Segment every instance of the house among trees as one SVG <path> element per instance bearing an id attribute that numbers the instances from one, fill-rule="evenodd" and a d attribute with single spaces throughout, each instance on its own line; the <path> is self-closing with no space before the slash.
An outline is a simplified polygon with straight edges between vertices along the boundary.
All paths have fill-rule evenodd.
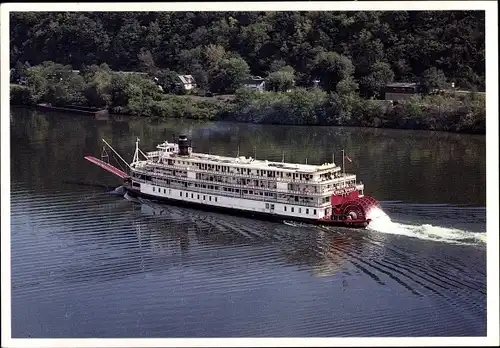
<path id="1" fill-rule="evenodd" d="M 402 83 L 391 83 L 386 85 L 385 90 L 385 100 L 389 100 L 396 101 L 406 100 L 410 99 L 413 95 L 419 95 L 423 90 L 422 85 L 417 83 L 412 83 L 404 82 Z"/>
<path id="2" fill-rule="evenodd" d="M 196 84 L 194 77 L 191 75 L 179 75 L 179 79 L 181 80 L 183 88 L 187 91 L 196 88 L 197 85 Z"/>
<path id="3" fill-rule="evenodd" d="M 259 76 L 253 76 L 243 81 L 242 84 L 245 87 L 253 89 L 259 92 L 261 92 L 265 91 L 265 89 L 266 79 Z"/>

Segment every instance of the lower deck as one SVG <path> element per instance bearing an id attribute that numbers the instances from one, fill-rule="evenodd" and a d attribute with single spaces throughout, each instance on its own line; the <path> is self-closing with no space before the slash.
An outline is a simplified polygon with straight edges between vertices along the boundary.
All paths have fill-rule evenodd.
<path id="1" fill-rule="evenodd" d="M 288 214 L 284 211 L 277 211 L 275 205 L 274 210 L 270 202 L 269 206 L 248 208 L 248 202 L 240 202 L 240 205 L 229 205 L 223 203 L 223 199 L 228 197 L 198 193 L 165 188 L 160 189 L 165 191 L 159 191 L 160 187 L 155 187 L 155 191 L 144 190 L 145 192 L 133 187 L 129 184 L 125 184 L 124 187 L 132 196 L 139 196 L 160 201 L 166 201 L 173 204 L 197 208 L 201 210 L 205 210 L 222 212 L 239 215 L 276 221 L 283 220 L 291 220 L 304 222 L 319 225 L 330 225 L 343 226 L 353 228 L 366 228 L 368 221 L 362 220 L 357 221 L 353 220 L 347 220 L 333 219 L 329 216 L 324 216 L 321 218 L 316 218 L 320 210 L 316 209 L 316 216 L 313 214 L 300 214 L 300 210 L 294 214 L 287 209 Z"/>
<path id="2" fill-rule="evenodd" d="M 274 201 L 256 200 L 213 194 L 215 193 L 206 193 L 185 189 L 174 188 L 159 186 L 147 183 L 135 183 L 127 188 L 133 192 L 155 198 L 172 200 L 209 206 L 265 214 L 276 215 L 291 218 L 297 218 L 303 220 L 310 220 L 312 221 L 321 219 L 331 214 L 331 207 L 322 208 L 293 204 L 279 203 Z"/>

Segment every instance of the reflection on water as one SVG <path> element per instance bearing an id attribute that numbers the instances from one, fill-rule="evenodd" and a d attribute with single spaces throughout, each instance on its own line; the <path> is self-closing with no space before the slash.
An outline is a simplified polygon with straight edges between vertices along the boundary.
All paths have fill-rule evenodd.
<path id="1" fill-rule="evenodd" d="M 486 314 L 485 242 L 476 237 L 485 230 L 485 182 L 484 137 L 423 132 L 309 127 L 285 127 L 221 123 L 198 123 L 178 120 L 157 124 L 138 119 L 116 120 L 96 120 L 92 117 L 13 110 L 11 128 L 12 154 L 11 160 L 12 320 L 13 337 L 168 337 L 331 336 L 460 336 L 486 335 Z M 100 155 L 102 137 L 131 160 L 135 137 L 141 138 L 141 147 L 148 149 L 182 131 L 192 136 L 197 151 L 231 154 L 253 155 L 253 144 L 258 144 L 257 157 L 280 160 L 284 150 L 287 161 L 330 162 L 333 151 L 345 148 L 353 162 L 347 169 L 358 173 L 368 193 L 380 199 L 390 225 L 414 233 L 410 235 L 393 229 L 357 230 L 321 227 L 287 222 L 269 222 L 184 208 L 124 197 L 116 178 L 83 160 L 85 154 Z M 436 226 L 427 230 L 413 230 L 409 227 Z M 467 186 L 458 194 L 456 185 Z"/>
<path id="2" fill-rule="evenodd" d="M 172 139 L 173 134 L 186 133 L 192 140 L 195 151 L 217 153 L 236 156 L 239 150 L 241 155 L 254 156 L 254 145 L 258 158 L 281 161 L 284 152 L 285 160 L 303 163 L 317 164 L 331 161 L 333 155 L 337 162 L 341 160 L 340 149 L 344 149 L 354 163 L 346 163 L 346 170 L 357 174 L 365 185 L 367 192 L 380 200 L 401 200 L 407 203 L 445 203 L 484 206 L 486 194 L 485 137 L 481 136 L 432 132 L 352 128 L 279 126 L 225 123 L 203 123 L 180 120 L 173 120 L 162 123 L 145 121 L 141 119 L 115 120 L 116 116 L 104 121 L 97 121 L 88 116 L 71 115 L 15 110 L 12 127 L 12 141 L 39 149 L 44 146 L 52 148 L 41 152 L 29 163 L 19 163 L 28 170 L 24 172 L 27 180 L 39 179 L 43 173 L 36 172 L 31 177 L 29 170 L 39 170 L 41 165 L 50 163 L 56 171 L 61 162 L 70 167 L 65 173 L 71 176 L 85 169 L 85 177 L 103 177 L 101 170 L 79 160 L 85 154 L 100 155 L 102 148 L 101 138 L 107 139 L 128 161 L 132 159 L 135 138 L 140 137 L 142 149 L 153 149 L 160 141 Z M 49 138 L 54 142 L 49 145 L 44 141 Z"/>

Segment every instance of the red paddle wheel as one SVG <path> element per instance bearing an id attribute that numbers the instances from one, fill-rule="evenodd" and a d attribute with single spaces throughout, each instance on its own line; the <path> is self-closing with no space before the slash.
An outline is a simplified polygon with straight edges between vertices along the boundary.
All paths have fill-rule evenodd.
<path id="1" fill-rule="evenodd" d="M 348 200 L 342 203 L 338 209 L 337 212 L 343 215 L 345 219 L 350 220 L 367 220 L 367 213 L 374 207 L 378 206 L 378 202 L 373 198 L 368 196 L 364 196 L 359 198 Z"/>
<path id="2" fill-rule="evenodd" d="M 359 196 L 358 192 L 355 191 L 348 194 L 335 194 L 331 196 L 332 210 L 332 215 L 321 219 L 321 221 L 330 224 L 340 224 L 358 227 L 366 227 L 370 221 L 367 215 L 371 209 L 378 206 L 378 202 L 373 198 L 369 196 Z"/>

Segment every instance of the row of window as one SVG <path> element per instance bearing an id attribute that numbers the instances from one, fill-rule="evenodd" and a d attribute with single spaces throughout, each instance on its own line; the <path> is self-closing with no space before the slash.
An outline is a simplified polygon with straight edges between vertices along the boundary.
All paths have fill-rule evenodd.
<path id="1" fill-rule="evenodd" d="M 265 205 L 266 209 L 269 209 L 274 210 L 275 207 L 274 204 L 272 204 L 266 203 Z M 305 208 L 305 214 L 309 214 L 310 213 L 310 209 L 309 208 Z M 298 209 L 298 213 L 301 214 L 302 214 L 302 208 L 299 207 Z M 291 207 L 290 206 L 292 214 L 295 210 L 295 207 Z M 316 215 L 317 210 L 315 209 L 313 209 L 313 215 Z M 283 209 L 286 213 L 287 209 L 287 206 L 284 206 Z"/>
<path id="2" fill-rule="evenodd" d="M 309 214 L 310 210 L 309 208 L 305 208 L 305 214 Z M 302 214 L 302 208 L 299 207 L 298 209 L 298 213 L 301 214 Z M 313 215 L 316 215 L 317 211 L 316 209 L 313 209 Z M 291 207 L 291 212 L 294 213 L 295 211 L 294 207 Z M 284 206 L 284 210 L 286 213 L 287 209 L 287 206 Z"/>
<path id="3" fill-rule="evenodd" d="M 265 208 L 268 209 L 274 210 L 276 205 L 268 203 L 265 203 Z M 206 195 L 204 195 L 196 194 L 198 200 L 200 200 L 200 196 L 202 196 L 202 200 L 205 201 L 206 199 Z M 309 214 L 310 213 L 310 209 L 309 208 L 305 208 L 305 214 Z M 298 207 L 298 213 L 302 215 L 302 208 Z M 185 192 L 184 194 L 186 198 L 189 198 L 189 193 Z M 179 194 L 180 197 L 184 197 L 182 191 L 180 191 Z M 316 215 L 317 211 L 316 209 L 313 209 L 313 215 Z M 291 212 L 294 213 L 295 209 L 295 207 L 291 207 Z M 287 210 L 287 206 L 282 207 L 286 213 Z M 190 195 L 192 199 L 194 199 L 194 195 L 192 192 Z M 213 197 L 214 198 L 214 202 L 218 202 L 217 197 Z M 208 196 L 210 202 L 212 201 L 212 196 Z M 162 193 L 166 194 L 166 189 L 164 188 Z M 153 187 L 153 192 L 156 192 L 156 187 Z M 161 188 L 158 188 L 158 192 L 161 193 Z"/>
<path id="4" fill-rule="evenodd" d="M 198 188 L 202 188 L 212 190 L 221 190 L 221 187 L 223 192 L 240 193 L 239 189 L 229 187 L 225 187 L 214 185 L 198 184 L 194 184 L 194 187 Z M 273 192 L 262 191 L 246 190 L 241 190 L 242 194 L 250 194 L 263 196 L 276 198 L 277 194 Z M 163 180 L 167 185 L 175 183 L 182 184 L 186 187 L 192 187 L 193 185 L 192 183 L 188 183 L 183 181 L 170 180 L 166 179 L 168 180 Z"/>
<path id="5" fill-rule="evenodd" d="M 168 163 L 178 165 L 186 165 L 195 167 L 201 170 L 208 170 L 217 172 L 228 173 L 232 173 L 234 169 L 239 174 L 245 174 L 249 175 L 252 173 L 252 169 L 235 167 L 220 165 L 201 163 L 196 163 L 188 161 L 177 160 L 175 161 L 169 160 Z M 268 170 L 256 169 L 256 176 L 279 177 L 291 177 L 295 179 L 298 178 L 301 180 L 309 180 L 313 178 L 313 174 L 292 173 L 272 170 Z"/>
<path id="6" fill-rule="evenodd" d="M 180 191 L 179 194 L 180 197 L 184 197 L 189 198 L 189 193 L 185 192 L 184 191 L 184 196 L 182 191 Z M 198 194 L 196 195 L 198 200 L 200 199 L 200 196 L 202 196 L 202 200 L 206 200 L 206 195 L 202 195 Z M 193 200 L 194 198 L 194 194 L 192 193 L 191 192 L 190 196 Z M 212 200 L 212 196 L 208 195 L 209 201 L 213 201 Z M 213 197 L 214 198 L 214 202 L 218 202 L 218 201 L 217 197 Z M 164 187 L 163 192 L 165 195 L 167 192 L 167 191 Z M 153 187 L 153 192 L 156 192 L 156 187 Z M 160 189 L 159 187 L 157 192 L 161 193 L 161 187 Z M 169 188 L 169 192 L 170 194 L 170 190 Z"/>

